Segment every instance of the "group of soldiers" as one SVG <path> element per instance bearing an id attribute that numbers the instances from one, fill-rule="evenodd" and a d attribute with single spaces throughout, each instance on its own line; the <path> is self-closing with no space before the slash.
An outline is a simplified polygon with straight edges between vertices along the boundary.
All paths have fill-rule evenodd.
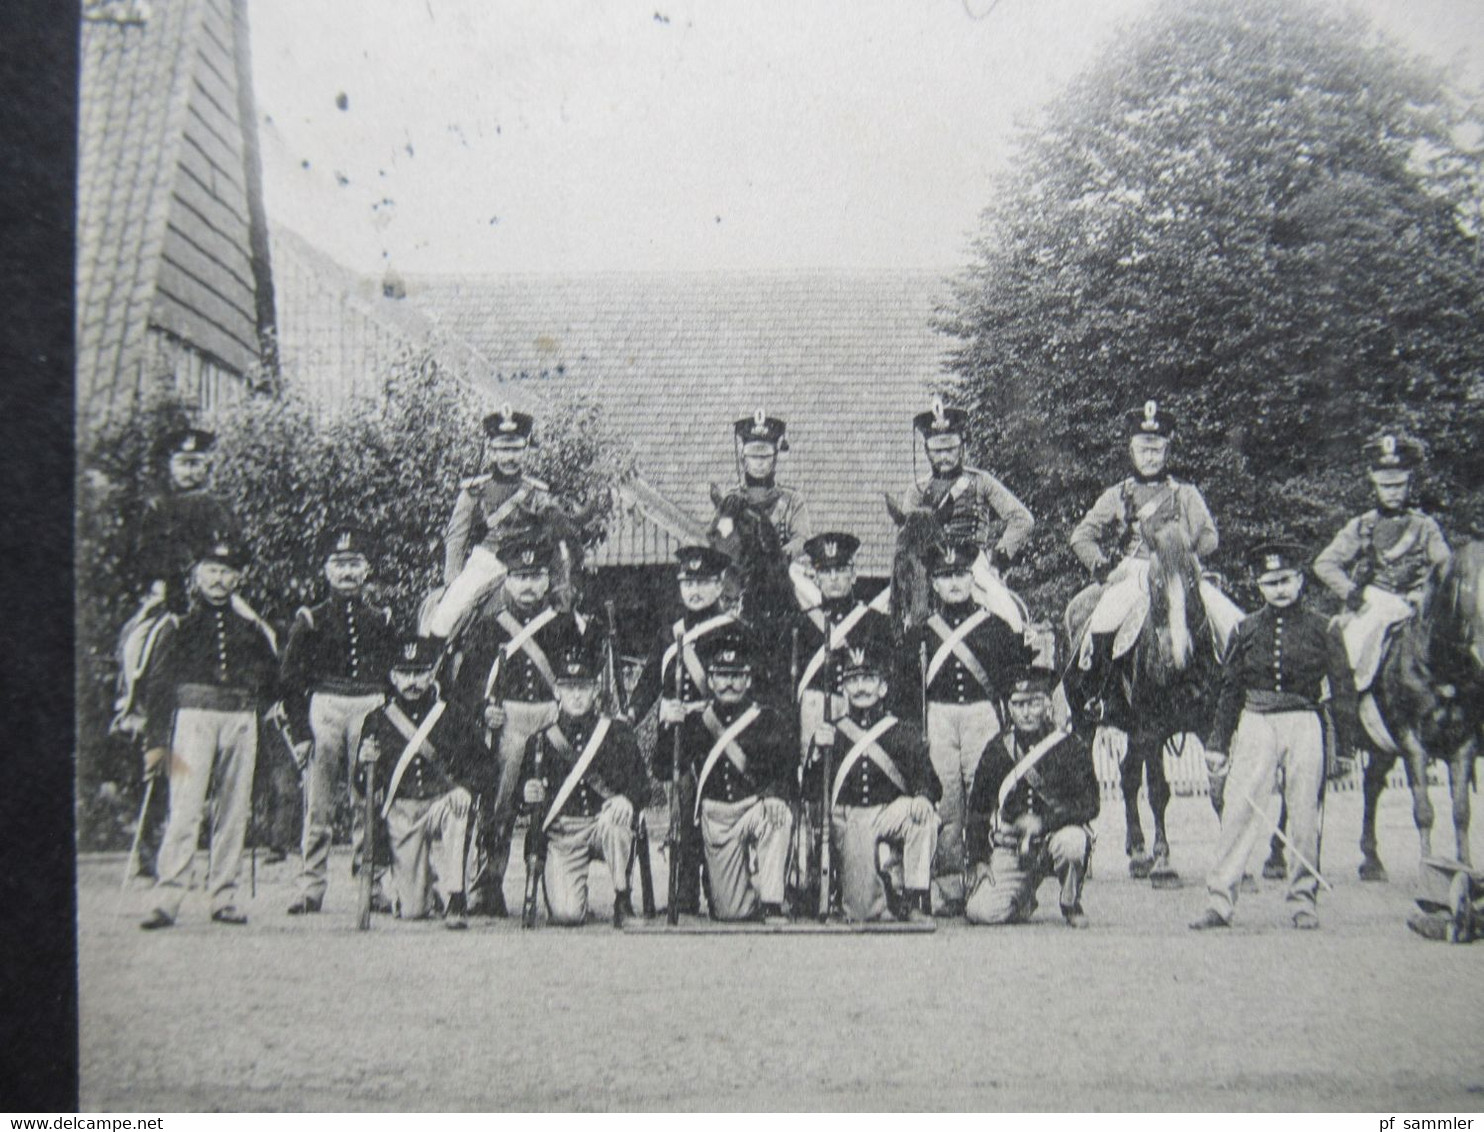
<path id="1" fill-rule="evenodd" d="M 589 917 L 589 868 L 601 861 L 611 881 L 615 925 L 632 916 L 631 873 L 649 874 L 646 810 L 653 778 L 668 784 L 670 911 L 728 921 L 786 922 L 805 913 L 928 924 L 935 915 L 991 925 L 1029 919 L 1043 880 L 1057 878 L 1060 914 L 1072 928 L 1088 925 L 1081 898 L 1100 801 L 1087 727 L 1071 726 L 1054 698 L 1059 678 L 1028 646 L 1026 609 L 1001 578 L 1033 530 L 1033 515 L 992 473 L 966 465 L 967 415 L 938 403 L 913 419 L 932 473 L 906 499 L 939 518 L 943 536 L 927 550 L 931 614 L 906 632 L 857 592 L 853 533 L 811 530 L 803 496 L 774 479 L 787 426 L 761 411 L 734 423 L 743 501 L 775 527 L 796 598 L 786 646 L 762 638 L 738 615 L 728 581 L 734 562 L 711 543 L 681 547 L 676 556 L 678 617 L 657 632 L 631 692 L 616 680 L 612 634 L 557 593 L 572 554 L 546 521 L 559 504 L 526 469 L 535 421 L 506 407 L 484 419 L 489 468 L 460 485 L 445 534 L 445 589 L 412 632 L 367 596 L 378 551 L 373 531 L 334 525 L 319 550 L 328 595 L 296 612 L 283 643 L 236 591 L 251 556 L 232 512 L 208 491 L 211 433 L 185 428 L 166 439 L 170 488 L 148 509 L 140 551 L 149 593 L 134 626 L 143 640 L 120 726 L 142 736 L 147 774 L 169 781 L 168 809 L 147 930 L 177 922 L 204 821 L 211 823 L 207 891 L 214 922 L 245 923 L 237 899 L 262 717 L 267 712 L 303 775 L 302 865 L 289 915 L 318 914 L 325 901 L 336 800 L 343 777 L 353 795 L 352 872 L 370 874 L 372 910 L 464 928 L 471 916 L 506 917 L 505 882 L 518 815 L 526 813 L 540 853 L 531 859 L 551 923 L 580 924 Z M 1417 450 L 1390 435 L 1377 443 L 1369 471 L 1378 506 L 1347 525 L 1312 566 L 1353 612 L 1341 630 L 1302 605 L 1308 553 L 1285 542 L 1257 547 L 1252 563 L 1265 608 L 1247 618 L 1208 582 L 1198 594 L 1227 647 L 1215 723 L 1204 745 L 1214 788 L 1253 804 L 1226 807 L 1200 929 L 1229 925 L 1242 873 L 1279 779 L 1288 808 L 1295 927 L 1316 927 L 1314 877 L 1318 855 L 1316 809 L 1325 766 L 1319 711 L 1327 699 L 1342 750 L 1356 742 L 1355 698 L 1373 675 L 1384 630 L 1408 616 L 1449 551 L 1435 522 L 1407 506 Z M 1172 525 L 1200 558 L 1217 550 L 1217 527 L 1198 489 L 1167 473 L 1174 417 L 1153 400 L 1127 415 L 1130 476 L 1101 495 L 1070 537 L 1094 584 L 1078 598 L 1092 608 L 1076 665 L 1085 672 L 1113 662 L 1147 611 L 1144 588 L 1153 541 Z M 635 726 L 657 709 L 656 738 L 646 760 Z"/>

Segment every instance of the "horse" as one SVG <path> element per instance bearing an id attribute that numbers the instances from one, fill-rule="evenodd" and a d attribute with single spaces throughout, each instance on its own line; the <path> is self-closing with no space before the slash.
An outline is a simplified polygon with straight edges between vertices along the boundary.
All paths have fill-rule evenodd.
<path id="1" fill-rule="evenodd" d="M 1413 816 L 1420 838 L 1422 859 L 1430 858 L 1434 809 L 1428 796 L 1427 769 L 1432 757 L 1448 763 L 1457 860 L 1469 865 L 1470 785 L 1484 721 L 1484 541 L 1476 539 L 1464 543 L 1427 594 L 1417 614 L 1399 628 L 1387 650 L 1371 692 L 1379 720 L 1395 743 L 1390 751 L 1371 734 L 1363 781 L 1364 804 L 1359 875 L 1363 881 L 1384 881 L 1388 877 L 1378 854 L 1375 826 L 1378 800 L 1396 760 L 1402 757 L 1413 798 Z"/>
<path id="2" fill-rule="evenodd" d="M 891 573 L 889 613 L 894 627 L 901 638 L 925 622 L 931 613 L 930 582 L 925 562 L 932 549 L 942 548 L 945 538 L 943 527 L 936 513 L 926 508 L 904 508 L 889 494 L 885 494 L 886 508 L 898 529 Z"/>
<path id="3" fill-rule="evenodd" d="M 706 534 L 711 547 L 728 555 L 732 562 L 726 574 L 726 598 L 736 615 L 751 628 L 769 657 L 775 656 L 789 630 L 798 604 L 779 536 L 772 522 L 749 502 L 740 488 L 725 492 L 717 485 L 710 485 L 710 496 L 717 512 Z"/>
<path id="4" fill-rule="evenodd" d="M 1098 726 L 1114 727 L 1127 735 L 1127 751 L 1121 764 L 1121 784 L 1126 816 L 1126 850 L 1131 876 L 1150 879 L 1156 888 L 1179 887 L 1179 875 L 1171 865 L 1165 815 L 1172 794 L 1163 763 L 1163 750 L 1177 736 L 1206 733 L 1215 715 L 1221 643 L 1200 596 L 1201 567 L 1179 523 L 1161 525 L 1148 536 L 1151 552 L 1146 583 L 1147 615 L 1132 646 L 1118 658 L 1103 657 L 1100 680 L 1078 667 L 1079 647 L 1100 591 L 1087 590 L 1073 598 L 1064 617 L 1071 656 L 1062 685 L 1075 727 L 1091 731 Z M 1138 804 L 1141 779 L 1146 782 L 1153 819 L 1153 840 L 1147 855 Z"/>

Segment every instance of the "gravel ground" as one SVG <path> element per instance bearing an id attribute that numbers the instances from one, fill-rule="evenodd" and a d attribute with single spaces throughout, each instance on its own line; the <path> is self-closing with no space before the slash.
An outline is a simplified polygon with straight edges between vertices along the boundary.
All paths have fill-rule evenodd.
<path id="1" fill-rule="evenodd" d="M 523 932 L 512 922 L 477 921 L 465 934 L 376 916 L 371 933 L 356 933 L 347 858 L 339 854 L 324 914 L 291 920 L 292 863 L 262 869 L 246 928 L 210 924 L 203 899 L 193 893 L 175 930 L 146 935 L 135 924 L 150 904 L 147 891 L 128 892 L 119 911 L 119 854 L 79 860 L 80 1067 L 83 1110 L 915 1109 L 1476 1111 L 1484 1106 L 1484 948 L 1424 943 L 1404 928 L 1415 884 L 1417 843 L 1406 792 L 1390 791 L 1383 802 L 1380 845 L 1394 877 L 1385 885 L 1357 881 L 1360 794 L 1330 796 L 1324 866 L 1337 891 L 1321 898 L 1322 931 L 1292 932 L 1278 883 L 1242 898 L 1233 930 L 1212 936 L 1184 928 L 1203 906 L 1200 878 L 1213 850 L 1217 824 L 1205 798 L 1176 798 L 1169 813 L 1176 860 L 1187 886 L 1159 892 L 1125 874 L 1122 805 L 1106 803 L 1085 903 L 1094 927 L 1078 934 L 1062 927 L 1050 884 L 1035 923 L 1000 930 L 945 923 L 935 935 L 623 935 L 603 925 Z M 1444 790 L 1434 787 L 1442 849 L 1452 848 Z M 506 890 L 515 907 L 523 868 L 513 863 Z M 599 884 L 596 905 L 607 912 L 608 887 Z"/>

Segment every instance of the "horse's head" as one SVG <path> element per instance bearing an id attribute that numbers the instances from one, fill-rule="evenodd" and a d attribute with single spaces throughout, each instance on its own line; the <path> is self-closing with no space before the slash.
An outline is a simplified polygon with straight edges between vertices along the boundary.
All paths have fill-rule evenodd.
<path id="1" fill-rule="evenodd" d="M 930 550 L 942 544 L 944 533 L 937 516 L 929 509 L 905 508 L 890 494 L 885 494 L 886 507 L 898 529 L 893 565 L 891 589 L 891 616 L 900 629 L 906 630 L 924 622 L 930 611 L 929 595 L 930 587 L 925 561 Z"/>
<path id="2" fill-rule="evenodd" d="M 1146 536 L 1151 552 L 1148 575 L 1149 613 L 1143 633 L 1153 647 L 1145 658 L 1157 675 L 1165 676 L 1186 671 L 1190 666 L 1208 629 L 1199 590 L 1201 575 L 1200 563 L 1180 523 L 1170 522 L 1157 527 Z"/>
<path id="3" fill-rule="evenodd" d="M 740 490 L 725 492 L 713 483 L 709 490 L 717 513 L 708 532 L 708 539 L 713 547 L 728 554 L 744 572 L 755 565 L 772 562 L 781 562 L 782 548 L 776 529 L 766 516 L 760 513 Z"/>

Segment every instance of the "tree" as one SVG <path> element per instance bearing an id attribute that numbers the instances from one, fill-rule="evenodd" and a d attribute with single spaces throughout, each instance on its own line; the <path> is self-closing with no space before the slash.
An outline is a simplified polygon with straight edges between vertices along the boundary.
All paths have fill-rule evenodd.
<path id="1" fill-rule="evenodd" d="M 1431 442 L 1430 503 L 1447 510 L 1484 485 L 1484 455 L 1477 446 L 1484 395 L 1484 294 L 1477 265 L 1470 153 L 1455 141 L 1468 107 L 1442 74 L 1374 36 L 1360 18 L 1308 0 L 1167 0 L 1048 108 L 1043 124 L 1019 138 L 1017 159 L 990 208 L 938 328 L 956 338 L 944 392 L 972 413 L 976 447 L 1025 497 L 1040 521 L 1030 554 L 1030 595 L 1053 614 L 1081 581 L 1066 535 L 1100 488 L 1124 476 L 1123 412 L 1154 397 L 1180 416 L 1176 470 L 1202 485 L 1223 530 L 1218 564 L 1230 568 L 1246 545 L 1280 532 L 1318 546 L 1365 497 L 1359 450 L 1366 437 L 1397 427 Z"/>

